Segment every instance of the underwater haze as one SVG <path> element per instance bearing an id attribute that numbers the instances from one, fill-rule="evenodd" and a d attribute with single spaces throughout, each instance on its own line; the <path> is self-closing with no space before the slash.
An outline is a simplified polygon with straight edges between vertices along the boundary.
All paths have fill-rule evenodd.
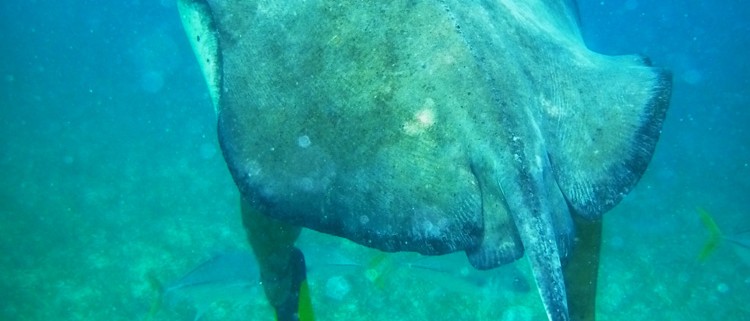
<path id="1" fill-rule="evenodd" d="M 261 291 L 249 288 L 247 296 L 226 298 L 219 288 L 208 288 L 199 298 L 166 304 L 163 289 L 216 254 L 247 246 L 239 212 L 239 195 L 221 155 L 216 133 L 216 119 L 206 86 L 180 23 L 175 1 L 3 0 L 0 7 L 0 320 L 273 320 L 273 314 Z M 610 55 L 640 53 L 673 73 L 674 83 L 672 101 L 652 163 L 637 187 L 623 202 L 605 215 L 597 305 L 598 320 L 750 320 L 750 195 L 750 5 L 743 1 L 578 1 L 584 38 L 591 49 Z M 317 274 L 312 264 L 309 279 L 315 312 L 318 320 L 542 320 L 546 318 L 525 258 L 491 273 L 486 282 L 465 279 L 465 272 L 449 276 L 393 267 L 413 258 L 398 253 L 386 256 L 341 239 L 305 232 L 313 256 L 337 256 L 316 266 L 329 272 Z M 725 240 L 703 254 L 705 244 L 719 233 L 704 226 L 699 213 L 709 213 Z M 354 269 L 338 268 L 341 255 L 357 262 Z"/>

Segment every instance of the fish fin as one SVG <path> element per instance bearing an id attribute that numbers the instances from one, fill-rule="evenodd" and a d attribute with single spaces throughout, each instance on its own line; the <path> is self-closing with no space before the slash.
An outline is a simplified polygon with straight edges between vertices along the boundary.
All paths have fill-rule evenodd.
<path id="1" fill-rule="evenodd" d="M 595 313 L 598 274 L 602 229 L 602 219 L 590 221 L 578 216 L 573 216 L 576 236 L 574 243 L 574 248 L 563 267 L 563 272 L 565 280 L 570 319 L 578 321 L 594 321 Z"/>
<path id="2" fill-rule="evenodd" d="M 306 278 L 300 285 L 299 296 L 298 311 L 299 321 L 313 321 L 315 320 L 309 288 Z"/>
<path id="3" fill-rule="evenodd" d="M 543 132 L 552 167 L 561 191 L 577 214 L 592 220 L 597 218 L 620 202 L 641 177 L 651 159 L 659 136 L 669 103 L 671 91 L 671 74 L 663 70 L 650 67 L 642 56 L 598 56 L 593 54 L 569 68 L 576 68 L 576 73 L 570 70 L 558 71 L 549 75 L 550 81 L 554 83 L 578 83 L 580 90 L 568 90 L 560 85 L 540 94 L 542 113 L 545 117 Z"/>
<path id="4" fill-rule="evenodd" d="M 207 1 L 203 0 L 181 0 L 177 1 L 179 14 L 185 31 L 198 61 L 205 80 L 208 87 L 210 96 L 216 112 L 218 114 L 220 90 L 222 79 L 222 60 L 215 20 L 212 13 L 211 8 Z"/>
<path id="5" fill-rule="evenodd" d="M 720 243 L 722 238 L 722 233 L 720 229 L 710 214 L 704 209 L 699 207 L 697 210 L 700 219 L 703 224 L 709 232 L 709 237 L 700 253 L 699 257 L 699 261 L 703 262 L 713 253 L 716 248 Z"/>
<path id="6" fill-rule="evenodd" d="M 722 239 L 737 246 L 750 250 L 750 245 L 744 242 L 728 237 L 724 236 Z"/>
<path id="7" fill-rule="evenodd" d="M 257 208 L 242 197 L 241 202 L 242 221 L 247 233 L 248 240 L 253 250 L 259 266 L 262 285 L 267 299 L 275 311 L 276 321 L 289 321 L 298 319 L 300 292 L 300 288 L 306 279 L 306 266 L 303 253 L 294 244 L 301 232 L 301 228 L 274 219 L 262 213 L 262 209 Z"/>
<path id="8" fill-rule="evenodd" d="M 150 286 L 156 294 L 150 305 L 149 312 L 146 320 L 153 320 L 156 314 L 161 308 L 163 300 L 164 288 L 162 283 L 156 276 L 155 271 L 151 271 L 146 274 L 146 279 Z"/>
<path id="9" fill-rule="evenodd" d="M 517 229 L 513 222 L 513 217 L 508 207 L 502 189 L 490 179 L 484 175 L 479 174 L 483 172 L 499 172 L 494 163 L 487 160 L 476 160 L 471 166 L 471 171 L 478 180 L 481 196 L 482 213 L 485 213 L 483 220 L 484 227 L 480 243 L 476 247 L 466 250 L 466 255 L 471 265 L 480 270 L 486 270 L 510 263 L 523 256 L 523 246 Z"/>
<path id="10" fill-rule="evenodd" d="M 385 261 L 388 257 L 387 253 L 385 252 L 379 252 L 371 258 L 368 262 L 366 267 L 369 269 L 369 268 L 373 268 L 379 265 Z"/>
<path id="11" fill-rule="evenodd" d="M 307 284 L 304 257 L 301 251 L 293 246 L 287 265 L 282 267 L 277 267 L 279 270 L 268 273 L 273 276 L 264 280 L 263 285 L 270 302 L 274 308 L 276 319 L 278 321 L 301 321 L 314 320 L 312 313 L 313 309 Z M 273 295 L 283 295 L 279 297 L 270 296 Z M 301 307 L 305 311 L 300 311 Z M 303 314 L 306 319 L 303 319 Z"/>
<path id="12" fill-rule="evenodd" d="M 387 252 L 380 252 L 370 259 L 366 267 L 365 277 L 374 284 L 376 288 L 380 290 L 384 290 L 386 285 L 387 277 L 389 274 L 398 268 L 392 261 L 393 260 L 388 260 L 389 256 Z"/>
<path id="13" fill-rule="evenodd" d="M 205 311 L 199 310 L 196 313 L 196 314 L 193 321 L 199 321 L 203 316 Z"/>

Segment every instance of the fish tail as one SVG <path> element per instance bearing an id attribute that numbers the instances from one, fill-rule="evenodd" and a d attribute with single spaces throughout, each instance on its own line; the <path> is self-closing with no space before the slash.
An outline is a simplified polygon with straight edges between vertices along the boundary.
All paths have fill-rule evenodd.
<path id="1" fill-rule="evenodd" d="M 697 210 L 701 221 L 708 231 L 709 233 L 709 237 L 700 253 L 699 257 L 699 261 L 704 262 L 714 251 L 720 243 L 722 238 L 722 233 L 720 229 L 709 212 L 704 209 L 699 207 Z"/>
<path id="2" fill-rule="evenodd" d="M 377 288 L 382 290 L 385 285 L 385 275 L 394 269 L 393 264 L 387 260 L 389 256 L 384 252 L 380 252 L 370 259 L 366 266 L 366 275 L 367 279 L 373 283 Z"/>
<path id="3" fill-rule="evenodd" d="M 162 304 L 162 298 L 164 290 L 164 287 L 161 281 L 156 277 L 155 272 L 151 271 L 146 276 L 147 281 L 152 289 L 157 293 L 152 301 L 150 306 L 148 315 L 146 320 L 152 320 L 156 314 L 160 309 Z"/>
<path id="4" fill-rule="evenodd" d="M 299 321 L 314 321 L 315 319 L 313 311 L 312 302 L 308 285 L 307 280 L 304 280 L 300 286 L 298 307 L 298 311 Z"/>

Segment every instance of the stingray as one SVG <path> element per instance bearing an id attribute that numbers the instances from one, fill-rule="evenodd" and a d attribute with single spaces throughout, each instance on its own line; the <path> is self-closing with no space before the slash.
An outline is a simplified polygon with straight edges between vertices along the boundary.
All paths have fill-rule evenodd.
<path id="1" fill-rule="evenodd" d="M 259 264 L 265 293 L 280 321 L 310 318 L 298 308 L 309 302 L 305 279 L 304 254 L 293 245 L 302 227 L 346 238 L 381 251 L 412 251 L 430 256 L 463 251 L 471 265 L 479 269 L 492 269 L 526 256 L 549 320 L 593 319 L 602 215 L 621 201 L 643 174 L 653 154 L 669 102 L 672 76 L 640 56 L 607 56 L 587 50 L 580 32 L 574 0 L 485 1 L 445 0 L 347 1 L 321 0 L 179 0 L 181 18 L 204 75 L 217 116 L 218 138 L 226 163 L 241 194 L 243 224 Z"/>

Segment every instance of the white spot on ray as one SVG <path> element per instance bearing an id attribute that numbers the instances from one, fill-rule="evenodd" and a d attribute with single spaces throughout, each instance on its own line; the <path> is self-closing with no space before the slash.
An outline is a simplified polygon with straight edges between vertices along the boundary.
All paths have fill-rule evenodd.
<path id="1" fill-rule="evenodd" d="M 404 132 L 408 135 L 412 136 L 421 134 L 434 125 L 436 121 L 436 117 L 434 109 L 435 103 L 433 99 L 427 98 L 420 109 L 415 113 L 413 118 L 403 124 L 402 128 Z"/>

